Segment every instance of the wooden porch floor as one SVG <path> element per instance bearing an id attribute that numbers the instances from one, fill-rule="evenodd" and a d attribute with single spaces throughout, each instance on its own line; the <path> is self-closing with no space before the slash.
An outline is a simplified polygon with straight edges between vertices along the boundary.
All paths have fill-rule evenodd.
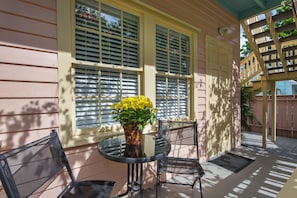
<path id="1" fill-rule="evenodd" d="M 274 143 L 269 140 L 267 142 L 267 149 L 265 150 L 261 148 L 262 140 L 261 134 L 249 132 L 242 133 L 242 142 L 243 146 L 233 151 L 235 153 L 251 158 L 255 159 L 255 161 L 239 172 L 235 173 L 209 162 L 202 163 L 206 173 L 202 180 L 203 186 L 203 192 L 204 198 L 271 198 L 276 197 L 296 168 L 297 166 L 297 139 L 294 139 L 277 136 L 277 141 Z M 165 184 L 162 188 L 159 189 L 159 198 L 199 198 L 200 196 L 198 183 L 194 190 L 187 186 Z M 145 198 L 155 198 L 155 188 L 145 189 Z"/>

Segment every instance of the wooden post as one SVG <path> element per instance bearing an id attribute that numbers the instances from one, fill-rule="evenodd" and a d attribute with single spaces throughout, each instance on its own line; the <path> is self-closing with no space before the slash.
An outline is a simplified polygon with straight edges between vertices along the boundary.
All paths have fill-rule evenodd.
<path id="1" fill-rule="evenodd" d="M 263 112 L 262 117 L 262 146 L 265 150 L 266 148 L 267 144 L 266 140 L 267 142 L 267 81 L 265 80 L 263 80 L 262 83 L 263 102 L 262 107 L 262 114 Z"/>
<path id="2" fill-rule="evenodd" d="M 272 118 L 271 122 L 272 126 L 270 127 L 272 127 L 272 131 L 271 135 L 272 137 L 272 141 L 275 142 L 276 140 L 276 94 L 277 96 L 276 89 L 276 85 L 275 81 L 272 81 L 271 83 L 272 99 L 272 108 L 271 106 L 272 112 Z"/>

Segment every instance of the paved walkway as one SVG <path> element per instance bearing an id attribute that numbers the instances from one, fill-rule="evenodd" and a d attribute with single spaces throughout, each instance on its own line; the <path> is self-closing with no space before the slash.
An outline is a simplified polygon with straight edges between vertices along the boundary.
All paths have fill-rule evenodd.
<path id="1" fill-rule="evenodd" d="M 277 195 L 293 172 L 297 166 L 297 139 L 293 139 L 282 137 L 277 137 L 277 141 L 274 143 L 267 139 L 267 149 L 262 149 L 262 136 L 258 133 L 246 132 L 242 134 L 242 142 L 243 146 L 231 152 L 233 152 L 246 157 L 254 159 L 254 162 L 239 172 L 235 173 L 209 162 L 203 163 L 202 165 L 206 173 L 202 180 L 203 186 L 203 192 L 204 198 L 272 198 L 277 197 Z M 193 190 L 187 186 L 165 184 L 161 189 L 160 198 L 200 198 L 199 185 Z M 155 197 L 155 189 L 147 189 L 145 193 L 145 198 L 150 197 Z"/>

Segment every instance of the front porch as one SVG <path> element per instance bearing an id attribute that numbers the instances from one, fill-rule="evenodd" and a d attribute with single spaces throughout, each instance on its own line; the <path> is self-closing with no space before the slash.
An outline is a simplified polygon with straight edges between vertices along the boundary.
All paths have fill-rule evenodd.
<path id="1" fill-rule="evenodd" d="M 198 123 L 200 158 L 201 162 L 240 145 L 240 81 L 239 76 L 240 30 L 239 25 L 244 16 L 229 12 L 215 1 L 159 1 L 144 0 L 136 1 L 99 0 L 95 1 L 77 0 L 55 0 L 17 1 L 4 1 L 0 11 L 2 17 L 0 50 L 2 54 L 0 60 L 2 68 L 0 76 L 0 151 L 4 152 L 45 136 L 52 129 L 57 129 L 76 177 L 80 179 L 111 179 L 117 182 L 113 195 L 121 191 L 125 184 L 126 164 L 117 164 L 104 159 L 98 152 L 97 143 L 107 135 L 118 132 L 113 123 L 110 104 L 128 95 L 138 95 L 143 94 L 153 100 L 161 118 L 166 117 L 197 119 Z M 285 183 L 296 166 L 296 159 L 287 159 L 253 147 L 241 147 L 234 151 L 256 159 L 250 166 L 235 174 L 207 162 L 203 163 L 206 173 L 203 179 L 205 197 L 244 197 L 245 193 L 249 196 L 274 197 Z M 199 192 L 186 187 L 169 185 L 162 188 L 160 197 L 199 197 Z M 55 197 L 65 186 L 65 181 L 58 177 L 43 193 L 41 197 Z M 269 1 L 268 8 L 259 0 L 245 1 L 250 5 L 255 3 L 264 10 L 269 9 L 278 4 L 280 0 Z M 149 166 L 145 172 L 151 176 L 151 182 L 155 179 L 155 169 Z M 155 189 L 146 189 L 146 197 L 155 197 Z M 5 193 L 0 184 L 0 197 L 5 197 Z M 271 174 L 283 176 L 268 179 Z M 266 185 L 268 183 L 278 184 L 273 187 Z M 225 30 L 227 34 L 218 30 Z M 261 175 L 261 180 L 256 174 Z"/>

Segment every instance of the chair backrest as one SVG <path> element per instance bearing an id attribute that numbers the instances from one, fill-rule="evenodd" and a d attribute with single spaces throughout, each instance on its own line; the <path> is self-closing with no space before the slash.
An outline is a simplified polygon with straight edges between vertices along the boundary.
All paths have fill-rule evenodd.
<path id="1" fill-rule="evenodd" d="M 158 123 L 158 135 L 165 137 L 171 144 L 171 151 L 169 155 L 173 155 L 177 158 L 177 155 L 181 155 L 182 150 L 185 150 L 189 156 L 186 156 L 190 158 L 190 154 L 194 155 L 192 157 L 198 158 L 198 144 L 197 125 L 197 121 L 183 121 L 163 120 L 159 120 Z"/>
<path id="2" fill-rule="evenodd" d="M 43 138 L 9 151 L 5 153 L 0 154 L 0 177 L 4 188 L 8 197 L 12 198 L 27 197 L 32 194 L 41 187 L 54 176 L 58 174 L 65 167 L 67 168 L 67 172 L 71 175 L 70 176 L 73 182 L 74 178 L 70 167 L 58 136 L 54 129 L 51 134 Z"/>

